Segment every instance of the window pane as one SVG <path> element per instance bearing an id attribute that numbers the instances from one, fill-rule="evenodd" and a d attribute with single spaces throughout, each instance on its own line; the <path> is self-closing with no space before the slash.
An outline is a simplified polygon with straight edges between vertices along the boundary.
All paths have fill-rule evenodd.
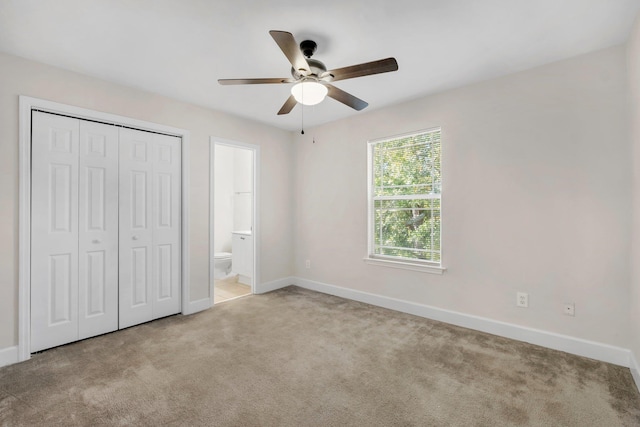
<path id="1" fill-rule="evenodd" d="M 436 131 L 383 142 L 376 145 L 374 149 L 373 167 L 374 173 L 374 196 L 404 195 L 419 194 L 439 194 L 441 186 L 440 161 L 441 146 L 440 141 L 440 131 Z"/>
<path id="2" fill-rule="evenodd" d="M 374 220 L 375 224 L 374 249 L 374 254 L 404 257 L 429 261 L 439 261 L 439 256 L 435 258 L 434 253 L 440 250 L 440 199 L 413 199 L 411 200 L 375 200 L 374 205 Z"/>

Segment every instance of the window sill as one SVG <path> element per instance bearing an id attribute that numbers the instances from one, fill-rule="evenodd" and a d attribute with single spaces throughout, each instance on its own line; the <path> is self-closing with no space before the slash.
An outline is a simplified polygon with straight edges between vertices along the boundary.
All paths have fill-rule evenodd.
<path id="1" fill-rule="evenodd" d="M 365 257 L 364 262 L 368 264 L 388 267 L 428 273 L 442 275 L 447 268 L 437 266 L 422 264 L 408 262 L 396 261 L 378 258 Z"/>

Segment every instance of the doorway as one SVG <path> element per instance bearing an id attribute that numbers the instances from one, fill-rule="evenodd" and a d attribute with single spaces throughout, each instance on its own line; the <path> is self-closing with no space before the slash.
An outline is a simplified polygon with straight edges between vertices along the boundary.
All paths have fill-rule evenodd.
<path id="1" fill-rule="evenodd" d="M 210 145 L 211 192 L 210 197 L 211 204 L 210 251 L 212 255 L 210 262 L 210 278 L 214 305 L 254 293 L 256 281 L 256 206 L 257 194 L 256 183 L 258 156 L 258 147 L 233 141 L 212 138 Z"/>

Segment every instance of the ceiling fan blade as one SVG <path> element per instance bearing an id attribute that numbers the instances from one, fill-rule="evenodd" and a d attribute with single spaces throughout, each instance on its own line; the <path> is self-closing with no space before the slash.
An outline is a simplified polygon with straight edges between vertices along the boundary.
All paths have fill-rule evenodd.
<path id="1" fill-rule="evenodd" d="M 249 79 L 218 79 L 218 83 L 222 85 L 229 85 L 252 84 L 269 84 L 292 83 L 296 80 L 292 78 L 251 78 Z"/>
<path id="2" fill-rule="evenodd" d="M 325 86 L 329 89 L 327 95 L 332 98 L 354 109 L 359 111 L 367 107 L 368 103 L 330 84 L 326 83 L 325 82 Z"/>
<path id="3" fill-rule="evenodd" d="M 306 76 L 310 71 L 309 65 L 301 51 L 298 44 L 291 33 L 284 31 L 271 30 L 269 32 L 292 65 L 295 70 Z"/>
<path id="4" fill-rule="evenodd" d="M 385 59 L 369 62 L 328 71 L 322 74 L 321 79 L 328 81 L 335 81 L 348 79 L 370 75 L 389 72 L 398 70 L 398 65 L 395 58 L 387 58 Z"/>
<path id="5" fill-rule="evenodd" d="M 294 96 L 292 94 L 286 101 L 278 112 L 277 114 L 280 115 L 288 114 L 295 106 L 297 102 Z"/>

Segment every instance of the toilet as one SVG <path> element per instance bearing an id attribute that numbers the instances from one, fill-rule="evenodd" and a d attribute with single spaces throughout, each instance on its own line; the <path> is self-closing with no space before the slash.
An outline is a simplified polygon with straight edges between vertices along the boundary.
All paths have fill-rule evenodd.
<path id="1" fill-rule="evenodd" d="M 214 253 L 214 279 L 222 279 L 226 277 L 231 271 L 232 258 L 232 254 L 228 252 L 220 252 L 218 253 Z"/>

